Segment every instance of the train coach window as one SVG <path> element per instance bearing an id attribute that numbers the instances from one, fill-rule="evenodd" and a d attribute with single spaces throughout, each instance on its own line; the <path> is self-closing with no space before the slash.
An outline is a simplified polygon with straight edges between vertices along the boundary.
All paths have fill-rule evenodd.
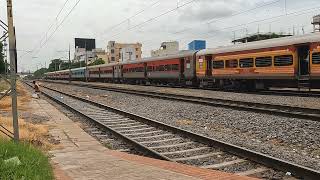
<path id="1" fill-rule="evenodd" d="M 272 66 L 272 57 L 257 57 L 256 60 L 256 67 L 267 67 Z"/>
<path id="2" fill-rule="evenodd" d="M 238 66 L 238 61 L 236 60 L 226 60 L 226 67 L 229 68 L 237 68 Z"/>
<path id="3" fill-rule="evenodd" d="M 152 66 L 148 66 L 147 69 L 148 72 L 152 72 L 153 71 L 153 67 Z"/>
<path id="4" fill-rule="evenodd" d="M 173 64 L 172 67 L 172 71 L 178 71 L 179 69 L 179 65 L 177 64 Z"/>
<path id="5" fill-rule="evenodd" d="M 213 61 L 213 69 L 219 69 L 224 68 L 224 61 L 222 60 L 218 61 Z"/>
<path id="6" fill-rule="evenodd" d="M 165 69 L 164 65 L 160 65 L 159 67 L 159 71 L 164 71 Z"/>
<path id="7" fill-rule="evenodd" d="M 275 56 L 274 61 L 274 65 L 277 66 L 289 66 L 293 64 L 293 56 L 291 55 L 285 55 L 283 56 Z"/>
<path id="8" fill-rule="evenodd" d="M 167 71 L 171 71 L 172 69 L 172 65 L 165 65 L 166 72 Z"/>
<path id="9" fill-rule="evenodd" d="M 240 68 L 246 68 L 253 67 L 253 58 L 247 58 L 245 59 L 240 59 L 239 62 Z"/>
<path id="10" fill-rule="evenodd" d="M 313 53 L 312 56 L 312 64 L 320 64 L 320 53 Z"/>

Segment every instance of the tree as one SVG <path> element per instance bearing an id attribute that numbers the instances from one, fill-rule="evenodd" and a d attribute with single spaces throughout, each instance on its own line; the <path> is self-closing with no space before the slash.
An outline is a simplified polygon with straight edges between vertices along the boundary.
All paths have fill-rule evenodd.
<path id="1" fill-rule="evenodd" d="M 50 72 L 59 71 L 59 67 L 61 63 L 62 65 L 63 61 L 60 59 L 53 59 L 49 65 L 48 71 Z"/>
<path id="2" fill-rule="evenodd" d="M 89 66 L 93 66 L 103 64 L 105 64 L 105 61 L 101 58 L 98 59 L 88 65 Z"/>
<path id="3" fill-rule="evenodd" d="M 259 41 L 269 39 L 279 38 L 284 37 L 290 36 L 292 35 L 287 35 L 272 33 L 268 33 L 266 34 L 256 34 L 246 37 L 239 39 L 234 40 L 231 42 L 236 43 L 244 43 L 248 42 Z"/>
<path id="4" fill-rule="evenodd" d="M 46 68 L 42 68 L 34 72 L 34 77 L 36 78 L 40 78 L 44 76 L 44 74 L 48 72 L 48 69 Z"/>
<path id="5" fill-rule="evenodd" d="M 6 68 L 4 60 L 4 56 L 2 52 L 3 52 L 3 46 L 1 42 L 0 45 L 0 74 L 4 74 L 5 72 L 5 66 Z"/>

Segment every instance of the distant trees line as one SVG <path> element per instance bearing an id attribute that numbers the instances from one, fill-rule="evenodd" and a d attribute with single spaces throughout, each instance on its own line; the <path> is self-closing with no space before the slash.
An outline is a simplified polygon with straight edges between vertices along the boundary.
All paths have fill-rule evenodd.
<path id="1" fill-rule="evenodd" d="M 70 68 L 72 69 L 76 68 L 85 67 L 85 61 L 71 62 L 71 65 L 68 61 L 59 59 L 55 59 L 53 60 L 52 60 L 48 67 L 49 68 L 44 68 L 38 69 L 38 70 L 34 72 L 34 77 L 39 78 L 43 76 L 45 74 L 43 73 L 58 71 L 62 70 L 66 70 Z M 105 61 L 102 59 L 100 58 L 89 64 L 88 65 L 88 66 L 92 66 L 96 65 L 105 64 Z"/>

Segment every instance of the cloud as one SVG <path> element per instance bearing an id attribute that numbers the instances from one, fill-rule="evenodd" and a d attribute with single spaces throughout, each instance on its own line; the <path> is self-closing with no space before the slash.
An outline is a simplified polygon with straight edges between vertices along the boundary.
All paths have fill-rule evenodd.
<path id="1" fill-rule="evenodd" d="M 233 10 L 224 3 L 202 3 L 199 5 L 187 8 L 180 12 L 179 20 L 184 21 L 202 21 L 209 20 L 215 18 L 219 18 L 226 17 L 230 16 L 233 12 Z"/>

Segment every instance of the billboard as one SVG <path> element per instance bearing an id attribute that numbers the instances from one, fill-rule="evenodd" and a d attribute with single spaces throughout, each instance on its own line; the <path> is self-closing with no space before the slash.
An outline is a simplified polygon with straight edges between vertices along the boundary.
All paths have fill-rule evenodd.
<path id="1" fill-rule="evenodd" d="M 91 50 L 96 48 L 95 39 L 78 38 L 75 38 L 75 48 L 84 48 L 88 51 L 93 51 Z"/>

